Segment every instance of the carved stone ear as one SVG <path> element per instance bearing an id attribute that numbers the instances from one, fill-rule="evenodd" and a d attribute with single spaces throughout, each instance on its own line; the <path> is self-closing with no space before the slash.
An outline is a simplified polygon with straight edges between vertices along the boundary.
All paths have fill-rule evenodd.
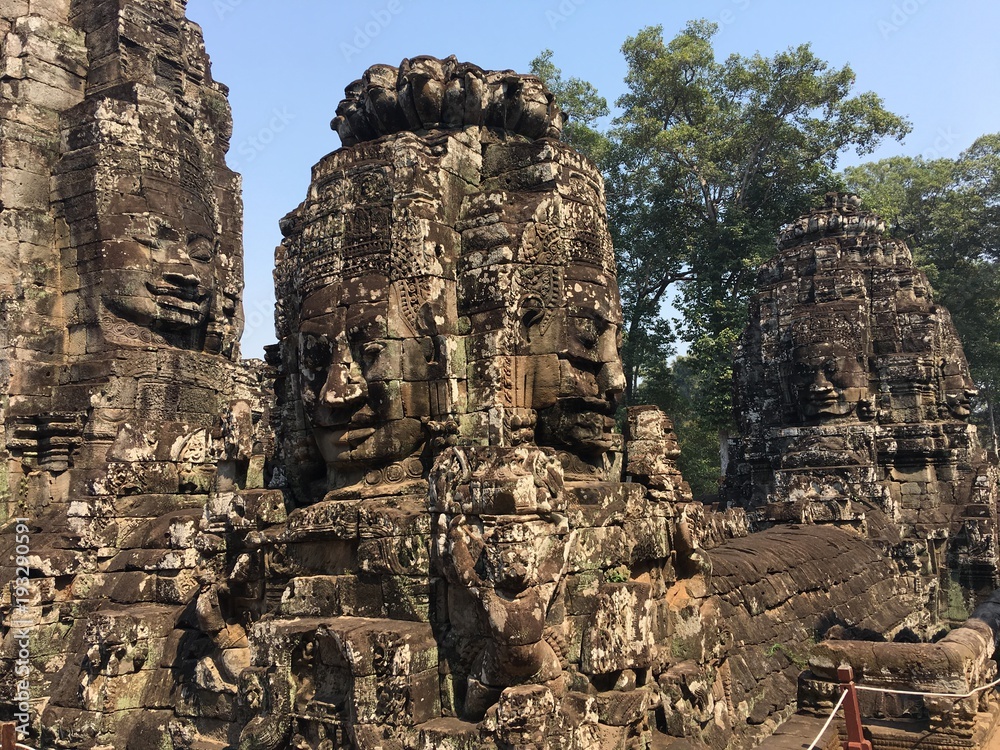
<path id="1" fill-rule="evenodd" d="M 419 334 L 425 336 L 436 335 L 438 332 L 438 325 L 435 319 L 435 309 L 433 303 L 429 302 L 424 302 L 420 307 L 417 313 L 416 320 L 416 327 Z"/>
<path id="2" fill-rule="evenodd" d="M 529 297 L 521 302 L 519 313 L 519 321 L 526 341 L 531 341 L 532 329 L 541 324 L 545 317 L 546 312 L 540 299 L 536 297 Z"/>
<path id="3" fill-rule="evenodd" d="M 521 312 L 521 325 L 528 331 L 542 321 L 544 317 L 544 310 L 538 309 L 530 309 Z"/>

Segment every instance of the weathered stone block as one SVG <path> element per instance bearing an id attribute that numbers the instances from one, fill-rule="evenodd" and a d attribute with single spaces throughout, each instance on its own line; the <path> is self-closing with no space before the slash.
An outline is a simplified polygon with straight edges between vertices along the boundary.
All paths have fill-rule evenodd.
<path id="1" fill-rule="evenodd" d="M 649 585 L 636 582 L 621 583 L 607 583 L 602 586 L 598 605 L 583 635 L 580 662 L 581 670 L 588 674 L 604 674 L 624 669 L 643 668 L 649 666 L 651 655 L 651 639 L 653 610 L 649 594 Z"/>

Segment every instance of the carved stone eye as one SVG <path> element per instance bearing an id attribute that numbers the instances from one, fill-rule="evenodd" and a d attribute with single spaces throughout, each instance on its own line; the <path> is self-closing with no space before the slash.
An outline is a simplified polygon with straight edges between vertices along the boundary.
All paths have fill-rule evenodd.
<path id="1" fill-rule="evenodd" d="M 361 363 L 365 368 L 369 368 L 373 366 L 382 352 L 385 348 L 385 343 L 374 341 L 365 343 L 361 348 Z"/>
<path id="2" fill-rule="evenodd" d="M 579 342 L 586 348 L 591 349 L 597 345 L 600 335 L 599 327 L 597 321 L 588 318 L 582 319 L 578 328 L 577 333 Z"/>
<path id="3" fill-rule="evenodd" d="M 140 244 L 146 247 L 154 250 L 159 249 L 160 243 L 158 239 L 142 235 L 137 235 L 132 238 Z"/>
<path id="4" fill-rule="evenodd" d="M 529 329 L 541 321 L 544 314 L 543 310 L 539 309 L 530 309 L 522 312 L 521 322 L 525 327 Z"/>
<path id="5" fill-rule="evenodd" d="M 176 242 L 180 240 L 180 236 L 176 230 L 166 224 L 160 224 L 157 230 L 157 239 L 166 242 Z"/>
<path id="6" fill-rule="evenodd" d="M 299 365 L 304 375 L 311 379 L 314 373 L 325 370 L 332 362 L 332 344 L 327 336 L 305 333 L 300 338 Z"/>
<path id="7" fill-rule="evenodd" d="M 187 252 L 190 259 L 195 261 L 207 263 L 211 262 L 215 256 L 215 245 L 209 238 L 199 236 L 194 238 L 189 242 Z"/>

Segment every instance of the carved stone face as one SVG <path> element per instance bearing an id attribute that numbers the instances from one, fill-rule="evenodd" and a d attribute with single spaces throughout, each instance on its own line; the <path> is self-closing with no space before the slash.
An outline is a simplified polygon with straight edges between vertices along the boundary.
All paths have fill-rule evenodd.
<path id="1" fill-rule="evenodd" d="M 539 442 L 546 445 L 567 447 L 574 452 L 593 455 L 606 451 L 611 447 L 615 413 L 625 386 L 619 351 L 621 312 L 613 278 L 604 284 L 566 279 L 566 306 L 556 313 L 551 332 L 546 338 L 555 343 L 559 372 L 554 401 L 547 404 L 546 392 L 536 386 L 535 407 L 539 412 Z M 566 276 L 574 276 L 572 265 Z"/>
<path id="2" fill-rule="evenodd" d="M 566 546 L 558 525 L 553 519 L 528 515 L 502 516 L 491 517 L 484 525 L 481 537 L 474 533 L 473 546 L 481 548 L 480 561 L 484 577 L 472 587 L 482 606 L 480 613 L 490 637 L 477 676 L 485 685 L 502 686 L 527 682 L 544 682 L 555 677 L 561 670 L 550 645 L 544 639 L 545 618 L 566 556 Z"/>
<path id="3" fill-rule="evenodd" d="M 480 603 L 479 614 L 488 636 L 483 654 L 471 677 L 485 685 L 496 687 L 546 681 L 560 673 L 559 661 L 544 637 L 547 613 L 565 567 L 568 550 L 568 526 L 564 515 L 563 468 L 553 456 L 534 447 L 493 450 L 458 449 L 438 462 L 432 482 L 438 509 L 454 514 L 439 538 L 449 580 L 468 589 Z"/>
<path id="4" fill-rule="evenodd" d="M 793 353 L 792 394 L 799 406 L 800 414 L 805 421 L 834 419 L 845 417 L 855 412 L 859 403 L 868 396 L 868 374 L 859 360 L 859 354 L 841 343 L 815 342 L 796 347 Z"/>
<path id="5" fill-rule="evenodd" d="M 442 382 L 446 356 L 439 337 L 411 335 L 402 338 L 388 335 L 388 282 L 379 290 L 373 287 L 369 294 L 376 300 L 343 306 L 336 304 L 344 299 L 336 286 L 322 290 L 306 299 L 303 310 L 333 310 L 306 317 L 301 326 L 299 340 L 299 365 L 304 406 L 320 452 L 329 466 L 343 472 L 404 459 L 418 452 L 428 435 L 427 422 L 447 408 Z"/>
<path id="6" fill-rule="evenodd" d="M 945 403 L 945 407 L 951 416 L 958 419 L 967 420 L 971 413 L 971 399 L 978 394 L 975 384 L 963 362 L 957 360 L 944 360 L 941 365 Z"/>
<path id="7" fill-rule="evenodd" d="M 113 205 L 103 220 L 109 225 L 117 228 L 116 237 L 104 243 L 100 260 L 102 275 L 102 299 L 106 308 L 123 319 L 159 332 L 172 333 L 206 329 L 213 316 L 221 317 L 220 281 L 222 274 L 219 261 L 220 247 L 212 211 L 204 199 L 189 192 L 176 192 L 170 195 L 149 189 L 137 212 L 136 206 Z"/>

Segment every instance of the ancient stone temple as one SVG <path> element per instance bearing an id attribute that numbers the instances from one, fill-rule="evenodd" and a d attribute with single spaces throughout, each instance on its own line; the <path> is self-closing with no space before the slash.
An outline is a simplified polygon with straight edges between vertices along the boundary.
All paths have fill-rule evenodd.
<path id="1" fill-rule="evenodd" d="M 176 675 L 181 661 L 224 685 L 250 657 L 245 637 L 226 629 L 216 590 L 228 577 L 223 539 L 202 533 L 205 512 L 263 484 L 267 434 L 261 390 L 262 367 L 240 363 L 238 342 L 242 327 L 242 222 L 239 178 L 224 163 L 232 128 L 225 88 L 213 81 L 198 28 L 184 18 L 182 2 L 124 0 L 21 2 L 2 5 L 0 136 L 0 303 L 2 307 L 3 438 L 0 442 L 0 519 L 26 533 L 1 537 L 3 581 L 27 579 L 31 584 L 6 590 L 8 622 L 1 672 L 14 675 L 20 653 L 29 654 L 30 714 L 43 747 L 140 746 L 157 733 L 211 729 L 198 689 L 180 691 Z M 4 701 L 14 697 L 15 683 L 4 681 Z M 200 658 L 215 648 L 220 657 Z"/>
<path id="2" fill-rule="evenodd" d="M 855 196 L 828 194 L 825 206 L 783 228 L 777 255 L 762 268 L 749 326 L 741 339 L 736 366 L 737 411 L 742 434 L 728 475 L 730 499 L 748 510 L 757 523 L 825 523 L 853 527 L 897 559 L 925 600 L 930 619 L 961 620 L 998 585 L 996 534 L 997 474 L 979 444 L 975 427 L 969 423 L 969 399 L 975 392 L 963 351 L 947 310 L 934 303 L 929 285 L 904 243 L 886 238 L 881 220 L 861 210 Z"/>
<path id="3" fill-rule="evenodd" d="M 240 360 L 242 265 L 240 181 L 224 164 L 231 126 L 225 88 L 213 80 L 200 33 L 175 0 L 16 0 L 0 5 L 0 334 L 0 722 L 12 720 L 30 747 L 96 750 L 411 750 L 493 748 L 740 750 L 765 744 L 799 708 L 819 711 L 831 703 L 831 670 L 844 661 L 883 683 L 970 690 L 991 677 L 1000 604 L 981 595 L 994 585 L 994 476 L 967 422 L 969 378 L 954 331 L 902 247 L 879 237 L 876 224 L 842 196 L 788 230 L 764 280 L 740 357 L 745 429 L 728 487 L 741 506 L 719 511 L 695 502 L 677 467 L 678 446 L 669 418 L 653 406 L 629 407 L 621 416 L 620 305 L 601 177 L 595 166 L 559 140 L 564 115 L 538 78 L 425 56 L 373 67 L 348 87 L 333 124 L 344 145 L 315 165 L 305 201 L 281 222 L 284 240 L 276 252 L 277 338 L 265 362 Z M 977 747 L 989 704 L 965 699 L 956 708 L 933 702 L 876 705 L 882 715 L 916 717 L 957 747 Z M 982 597 L 976 615 L 937 643 L 902 643 L 961 616 Z M 919 667 L 943 665 L 931 679 Z"/>
<path id="4" fill-rule="evenodd" d="M 277 251 L 278 347 L 274 352 L 280 461 L 290 489 L 288 520 L 254 537 L 261 561 L 243 596 L 259 591 L 249 638 L 254 658 L 244 677 L 259 715 L 240 734 L 243 747 L 626 747 L 686 738 L 715 747 L 748 747 L 770 734 L 791 709 L 809 642 L 834 625 L 890 636 L 918 623 L 914 598 L 901 586 L 894 562 L 853 532 L 820 527 L 748 534 L 744 513 L 715 513 L 692 501 L 674 461 L 677 451 L 669 420 L 651 406 L 629 409 L 624 444 L 612 419 L 623 385 L 617 341 L 621 317 L 599 173 L 557 139 L 562 116 L 534 78 L 433 58 L 414 58 L 396 67 L 376 66 L 348 88 L 334 124 L 346 145 L 317 164 L 307 199 L 281 223 L 286 240 Z"/>
<path id="5" fill-rule="evenodd" d="M 377 66 L 349 88 L 335 123 L 345 146 L 316 165 L 308 199 L 282 222 L 286 240 L 277 252 L 280 442 L 296 506 L 286 525 L 265 534 L 263 580 L 281 604 L 254 627 L 255 663 L 267 670 L 268 701 L 292 695 L 286 711 L 263 720 L 269 737 L 299 736 L 299 742 L 410 743 L 439 747 L 448 736 L 470 745 L 587 747 L 605 734 L 638 743 L 648 732 L 651 669 L 659 636 L 653 612 L 670 578 L 669 504 L 652 500 L 640 484 L 622 484 L 622 436 L 615 434 L 613 417 L 624 383 L 617 347 L 621 317 L 601 179 L 594 166 L 557 140 L 563 117 L 537 79 L 446 60 L 415 58 L 397 67 Z"/>

